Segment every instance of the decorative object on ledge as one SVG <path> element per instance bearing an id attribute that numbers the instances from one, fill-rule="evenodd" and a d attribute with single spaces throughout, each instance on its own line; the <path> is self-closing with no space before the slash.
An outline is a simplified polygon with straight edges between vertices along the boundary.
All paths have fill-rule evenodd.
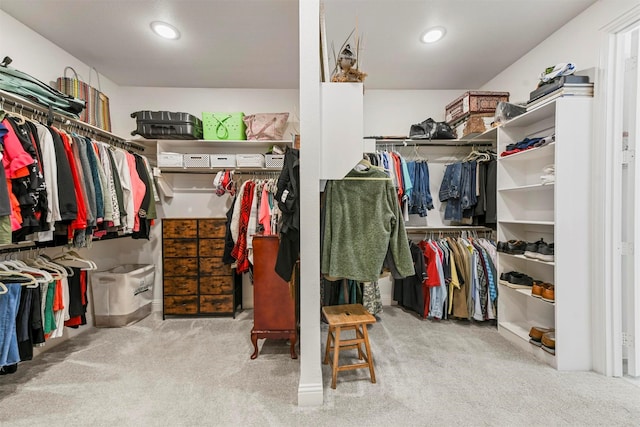
<path id="1" fill-rule="evenodd" d="M 343 44 L 337 57 L 335 51 L 333 53 L 335 60 L 335 64 L 331 79 L 332 82 L 344 82 L 359 83 L 363 82 L 367 76 L 367 73 L 360 71 L 359 66 L 358 59 L 360 47 L 360 39 L 356 33 L 355 39 L 355 51 L 353 50 L 348 42 L 356 30 L 354 28 Z"/>

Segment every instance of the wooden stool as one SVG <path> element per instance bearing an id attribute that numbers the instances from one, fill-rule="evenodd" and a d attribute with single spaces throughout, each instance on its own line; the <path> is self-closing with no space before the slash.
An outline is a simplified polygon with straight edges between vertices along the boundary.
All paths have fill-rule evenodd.
<path id="1" fill-rule="evenodd" d="M 336 388 L 337 373 L 340 371 L 364 368 L 369 368 L 372 383 L 376 382 L 367 328 L 367 324 L 375 323 L 376 319 L 360 304 L 351 304 L 347 305 L 326 306 L 321 309 L 329 325 L 326 348 L 323 364 L 327 364 L 330 360 L 329 355 L 330 351 L 333 350 L 332 371 L 332 389 Z M 361 363 L 338 366 L 340 349 L 358 349 L 358 359 L 363 360 L 367 363 Z M 340 333 L 345 330 L 354 330 L 356 334 L 355 339 L 351 339 L 341 340 Z M 360 345 L 364 343 L 366 354 L 364 354 Z"/>

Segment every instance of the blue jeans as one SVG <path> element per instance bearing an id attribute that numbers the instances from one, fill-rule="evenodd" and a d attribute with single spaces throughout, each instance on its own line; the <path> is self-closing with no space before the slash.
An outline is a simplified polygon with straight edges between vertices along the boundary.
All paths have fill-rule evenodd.
<path id="1" fill-rule="evenodd" d="M 21 284 L 6 284 L 8 291 L 7 293 L 0 295 L 0 367 L 3 366 L 15 364 L 20 361 L 16 331 L 16 316 L 20 300 Z"/>
<path id="2" fill-rule="evenodd" d="M 461 188 L 462 163 L 455 163 L 453 164 L 447 165 L 439 192 L 439 199 L 441 203 L 452 198 L 456 199 L 460 198 Z"/>
<path id="3" fill-rule="evenodd" d="M 409 214 L 417 214 L 422 217 L 427 216 L 427 211 L 434 208 L 432 197 L 430 193 L 430 188 L 428 164 L 425 162 L 408 162 L 407 166 L 413 185 L 413 187 L 409 201 Z"/>

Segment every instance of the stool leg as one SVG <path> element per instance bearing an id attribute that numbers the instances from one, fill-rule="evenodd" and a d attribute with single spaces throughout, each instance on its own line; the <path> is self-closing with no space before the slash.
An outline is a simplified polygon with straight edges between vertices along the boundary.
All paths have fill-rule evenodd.
<path id="1" fill-rule="evenodd" d="M 372 383 L 376 383 L 375 373 L 374 371 L 372 354 L 371 352 L 368 334 L 367 326 L 368 325 L 365 324 L 361 325 L 363 333 L 365 346 L 370 373 L 371 377 L 371 381 Z"/>
<path id="2" fill-rule="evenodd" d="M 331 388 L 336 390 L 337 375 L 338 369 L 338 365 L 340 346 L 340 327 L 336 327 L 335 331 L 334 344 L 334 350 L 332 370 L 332 383 Z"/>
<path id="3" fill-rule="evenodd" d="M 329 359 L 331 343 L 332 339 L 333 329 L 330 327 L 328 331 L 327 338 L 325 353 L 325 358 L 324 356 L 323 364 L 327 364 L 329 363 Z"/>

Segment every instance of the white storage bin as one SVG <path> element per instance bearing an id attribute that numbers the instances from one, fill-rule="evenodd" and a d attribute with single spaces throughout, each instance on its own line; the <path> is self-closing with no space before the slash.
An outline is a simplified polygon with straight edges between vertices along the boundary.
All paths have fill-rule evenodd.
<path id="1" fill-rule="evenodd" d="M 232 154 L 216 154 L 214 155 L 210 155 L 210 163 L 211 167 L 223 167 L 234 168 L 236 165 L 236 155 Z"/>
<path id="2" fill-rule="evenodd" d="M 269 154 L 265 155 L 265 167 L 268 168 L 275 168 L 280 169 L 283 167 L 284 163 L 284 159 L 285 155 L 283 154 L 278 154 L 274 155 L 272 154 Z"/>
<path id="3" fill-rule="evenodd" d="M 158 167 L 183 167 L 183 155 L 178 153 L 166 152 L 162 152 L 157 154 L 157 163 Z"/>
<path id="4" fill-rule="evenodd" d="M 91 274 L 91 284 L 95 327 L 118 327 L 130 325 L 142 319 L 151 313 L 153 296 L 153 287 L 155 276 L 155 265 L 128 264 L 119 266 L 103 272 L 95 272 Z"/>
<path id="5" fill-rule="evenodd" d="M 208 168 L 210 165 L 209 158 L 209 154 L 185 154 L 183 157 L 184 168 Z"/>
<path id="6" fill-rule="evenodd" d="M 236 161 L 237 167 L 261 167 L 259 168 L 265 167 L 265 159 L 263 154 L 236 154 Z"/>

